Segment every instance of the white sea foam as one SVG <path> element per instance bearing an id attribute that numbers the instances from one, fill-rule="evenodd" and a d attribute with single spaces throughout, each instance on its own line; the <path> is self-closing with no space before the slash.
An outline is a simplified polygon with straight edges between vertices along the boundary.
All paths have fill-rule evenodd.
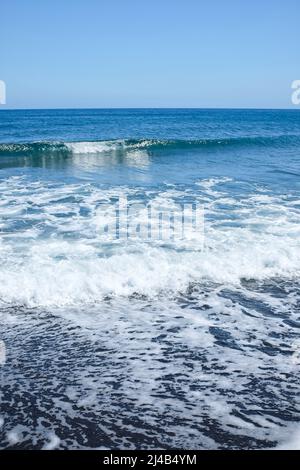
<path id="1" fill-rule="evenodd" d="M 56 449 L 59 445 L 60 443 L 60 439 L 55 433 L 51 433 L 49 436 L 49 439 L 47 443 L 43 446 L 43 450 L 52 450 Z"/>
<path id="2" fill-rule="evenodd" d="M 72 153 L 77 154 L 94 154 L 106 152 L 114 150 L 118 148 L 118 142 L 116 141 L 106 141 L 100 142 L 95 141 L 93 142 L 75 142 L 65 143 L 65 145 Z"/>
<path id="3" fill-rule="evenodd" d="M 47 242 L 29 247 L 26 256 L 20 260 L 11 252 L 1 253 L 6 262 L 0 272 L 0 297 L 7 302 L 19 303 L 33 306 L 40 305 L 63 305 L 76 303 L 101 301 L 106 295 L 121 296 L 128 296 L 136 293 L 153 297 L 165 292 L 171 294 L 185 290 L 191 283 L 206 280 L 217 282 L 238 284 L 241 278 L 262 279 L 273 277 L 296 276 L 299 272 L 300 255 L 286 249 L 285 241 L 276 242 L 272 238 L 246 251 L 248 242 L 253 242 L 248 236 L 239 247 L 232 244 L 224 250 L 220 249 L 201 253 L 193 252 L 182 253 L 148 246 L 137 250 L 131 247 L 115 249 L 111 256 L 102 256 L 98 249 L 80 242 Z"/>
<path id="4" fill-rule="evenodd" d="M 283 444 L 278 445 L 277 449 L 275 450 L 300 450 L 300 430 L 299 428 L 297 429 L 290 430 L 290 434 L 289 438 L 287 438 Z"/>
<path id="5" fill-rule="evenodd" d="M 99 204 L 107 203 L 119 196 L 129 195 L 140 202 L 138 189 L 115 188 L 100 190 L 89 185 L 49 186 L 26 185 L 24 180 L 11 179 L 1 183 L 2 201 L 0 212 L 2 231 L 0 239 L 0 297 L 2 301 L 33 306 L 42 305 L 65 305 L 86 302 L 100 302 L 106 295 L 127 296 L 135 294 L 158 296 L 162 293 L 173 295 L 185 290 L 190 284 L 208 280 L 221 283 L 238 285 L 243 278 L 260 280 L 277 277 L 294 278 L 300 273 L 300 239 L 299 210 L 287 203 L 284 197 L 245 197 L 230 209 L 221 207 L 228 203 L 228 195 L 218 191 L 218 181 L 204 182 L 204 190 L 195 196 L 200 201 L 205 200 L 205 245 L 203 251 L 196 239 L 176 240 L 166 243 L 155 240 L 146 243 L 138 239 L 124 243 L 108 240 L 103 230 L 103 224 L 113 218 L 113 214 L 98 212 Z M 152 205 L 173 210 L 177 201 L 187 195 L 186 191 L 170 189 L 151 194 Z M 131 214 L 136 223 L 145 224 L 145 213 Z"/>
<path id="6" fill-rule="evenodd" d="M 112 152 L 118 149 L 124 150 L 128 152 L 131 152 L 133 157 L 142 155 L 147 156 L 146 149 L 154 145 L 167 145 L 162 141 L 143 140 L 137 141 L 115 140 L 109 141 L 91 141 L 69 142 L 63 144 L 74 154 L 96 154 L 106 152 Z"/>

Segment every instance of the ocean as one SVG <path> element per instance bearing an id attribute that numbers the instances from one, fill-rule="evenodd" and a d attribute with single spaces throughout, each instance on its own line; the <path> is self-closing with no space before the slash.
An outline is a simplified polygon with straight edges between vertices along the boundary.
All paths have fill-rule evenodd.
<path id="1" fill-rule="evenodd" d="M 300 447 L 300 110 L 93 109 L 87 110 L 0 110 L 0 318 L 1 362 L 0 448 L 5 449 L 257 449 Z M 174 217 L 185 206 L 203 209 L 203 232 L 200 237 L 190 231 L 181 238 L 174 230 Z M 160 208 L 167 217 L 162 219 L 162 231 L 149 234 L 148 207 Z M 116 206 L 120 200 L 127 202 L 126 236 L 110 231 L 120 213 Z"/>

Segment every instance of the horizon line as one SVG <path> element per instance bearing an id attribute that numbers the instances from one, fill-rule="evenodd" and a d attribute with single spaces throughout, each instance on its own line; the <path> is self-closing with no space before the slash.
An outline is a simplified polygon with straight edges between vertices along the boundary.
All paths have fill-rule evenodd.
<path id="1" fill-rule="evenodd" d="M 287 108 L 281 107 L 277 108 L 267 107 L 258 108 L 260 107 L 54 107 L 47 108 L 49 107 L 17 108 L 6 108 L 4 104 L 4 108 L 0 106 L 0 111 L 36 111 L 75 110 L 249 110 L 272 111 L 300 111 L 300 106 L 298 107 L 296 106 Z"/>

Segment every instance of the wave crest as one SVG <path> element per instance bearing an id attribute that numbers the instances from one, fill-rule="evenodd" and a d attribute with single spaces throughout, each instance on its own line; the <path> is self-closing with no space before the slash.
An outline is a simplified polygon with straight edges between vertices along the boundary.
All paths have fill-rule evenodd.
<path id="1" fill-rule="evenodd" d="M 182 140 L 133 139 L 121 140 L 110 140 L 67 142 L 59 142 L 51 141 L 20 143 L 0 143 L 0 155 L 32 156 L 41 154 L 46 155 L 54 155 L 55 153 L 76 154 L 95 154 L 107 152 L 123 151 L 142 148 L 150 151 L 158 150 L 162 151 L 166 149 L 179 150 L 189 149 L 200 150 L 211 149 L 215 148 L 220 149 L 234 147 L 251 147 L 255 146 L 274 147 L 278 147 L 287 145 L 294 145 L 296 146 L 300 144 L 300 136 L 294 135 L 272 136 L 242 137 L 214 139 Z"/>

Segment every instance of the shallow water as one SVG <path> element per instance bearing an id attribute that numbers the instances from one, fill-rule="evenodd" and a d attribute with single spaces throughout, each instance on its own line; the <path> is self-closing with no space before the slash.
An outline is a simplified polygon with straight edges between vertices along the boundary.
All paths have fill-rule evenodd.
<path id="1" fill-rule="evenodd" d="M 299 396 L 300 340 L 299 285 L 300 253 L 300 192 L 299 177 L 300 111 L 163 110 L 71 110 L 67 111 L 0 111 L 0 295 L 1 339 L 5 342 L 7 357 L 1 370 L 0 448 L 247 448 L 296 447 L 299 440 L 300 417 Z M 204 245 L 194 236 L 183 239 L 110 239 L 103 230 L 103 224 L 115 217 L 110 208 L 120 197 L 128 200 L 130 205 L 151 203 L 152 207 L 176 211 L 181 204 L 195 203 L 204 208 Z M 145 227 L 145 214 L 133 210 L 130 221 Z"/>

